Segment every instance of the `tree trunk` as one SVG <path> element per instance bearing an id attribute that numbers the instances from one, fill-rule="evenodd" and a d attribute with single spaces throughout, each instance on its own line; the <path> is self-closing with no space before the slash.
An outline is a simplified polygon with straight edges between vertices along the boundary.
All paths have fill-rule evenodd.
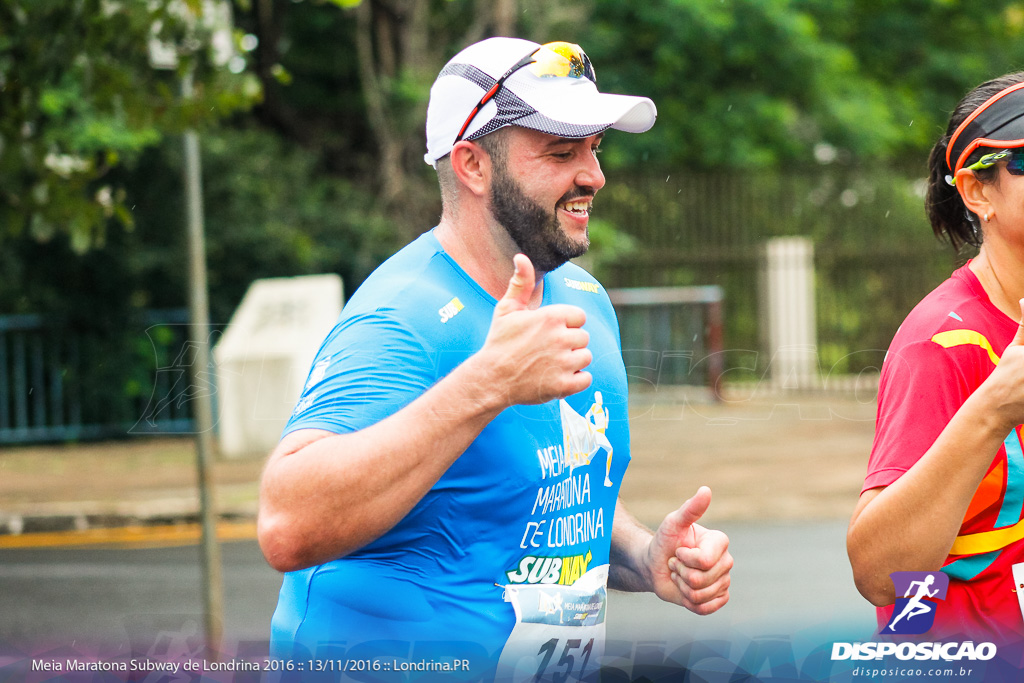
<path id="1" fill-rule="evenodd" d="M 366 102 L 368 119 L 377 141 L 380 154 L 378 167 L 381 197 L 389 207 L 396 202 L 405 185 L 405 173 L 402 162 L 402 142 L 398 137 L 393 115 L 389 103 L 391 77 L 384 75 L 377 59 L 378 54 L 391 54 L 392 46 L 378 46 L 376 53 L 374 47 L 374 9 L 372 1 L 363 1 L 355 9 L 357 20 L 356 47 L 362 91 Z"/>
<path id="2" fill-rule="evenodd" d="M 516 0 L 496 0 L 493 4 L 494 27 L 495 35 L 500 36 L 516 36 L 518 7 Z"/>

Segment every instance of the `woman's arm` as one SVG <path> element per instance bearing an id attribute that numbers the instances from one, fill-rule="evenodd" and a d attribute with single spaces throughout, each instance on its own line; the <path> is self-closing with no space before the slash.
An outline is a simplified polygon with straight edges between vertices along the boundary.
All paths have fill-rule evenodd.
<path id="1" fill-rule="evenodd" d="M 897 480 L 888 486 L 870 489 L 862 493 L 848 529 L 847 546 L 856 584 L 863 596 L 876 605 L 891 604 L 895 598 L 889 574 L 895 571 L 934 571 L 941 567 L 957 535 L 973 496 L 1003 441 L 1012 429 L 1024 421 L 1024 329 L 1022 325 L 992 374 L 963 404 L 924 455 Z"/>

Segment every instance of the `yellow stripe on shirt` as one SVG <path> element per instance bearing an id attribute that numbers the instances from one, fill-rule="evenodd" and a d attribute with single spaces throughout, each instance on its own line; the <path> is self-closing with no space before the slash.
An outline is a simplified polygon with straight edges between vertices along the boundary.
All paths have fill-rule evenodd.
<path id="1" fill-rule="evenodd" d="M 957 536 L 950 551 L 950 555 L 973 555 L 996 551 L 1024 538 L 1024 519 L 1013 525 L 991 531 Z M 985 350 L 994 365 L 999 365 L 1000 359 L 988 339 L 978 331 L 965 329 L 958 329 L 938 333 L 930 340 L 945 348 L 966 345 L 975 345 Z"/>
<path id="2" fill-rule="evenodd" d="M 968 555 L 979 554 L 999 550 L 1019 540 L 1024 539 L 1024 519 L 1014 525 L 990 531 L 958 536 L 955 540 L 950 551 L 949 555 Z"/>
<path id="3" fill-rule="evenodd" d="M 958 329 L 938 333 L 932 337 L 932 341 L 947 349 L 952 347 L 964 345 L 976 345 L 987 351 L 990 359 L 994 365 L 999 365 L 1000 357 L 995 353 L 991 344 L 984 335 L 974 330 Z"/>

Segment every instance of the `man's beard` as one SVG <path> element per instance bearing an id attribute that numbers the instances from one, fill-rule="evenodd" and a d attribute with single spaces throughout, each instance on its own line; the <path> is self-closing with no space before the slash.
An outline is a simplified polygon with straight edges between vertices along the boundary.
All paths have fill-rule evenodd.
<path id="1" fill-rule="evenodd" d="M 525 194 L 521 187 L 504 168 L 496 166 L 491 189 L 490 208 L 493 216 L 503 227 L 522 253 L 528 257 L 537 271 L 550 272 L 573 258 L 583 255 L 589 247 L 589 235 L 581 242 L 572 241 L 562 229 L 557 214 L 557 208 L 547 210 Z M 559 200 L 558 204 L 582 196 L 593 196 L 590 189 L 576 188 Z"/>

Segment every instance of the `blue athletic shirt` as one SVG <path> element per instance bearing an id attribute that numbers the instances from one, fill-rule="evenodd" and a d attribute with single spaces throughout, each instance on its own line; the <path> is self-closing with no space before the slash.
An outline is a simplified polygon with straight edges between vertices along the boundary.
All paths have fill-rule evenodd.
<path id="1" fill-rule="evenodd" d="M 585 310 L 594 381 L 586 391 L 541 405 L 509 407 L 493 420 L 404 519 L 377 540 L 342 558 L 285 575 L 272 625 L 272 654 L 283 659 L 332 659 L 384 652 L 418 662 L 425 656 L 485 658 L 493 665 L 504 648 L 503 660 L 535 655 L 517 666 L 540 666 L 548 656 L 550 673 L 566 646 L 560 640 L 552 660 L 550 637 L 572 642 L 575 668 L 598 653 L 603 633 L 610 540 L 617 492 L 630 458 L 626 382 L 616 317 L 605 290 L 587 272 L 570 263 L 545 275 L 542 304 L 567 303 Z M 283 433 L 312 428 L 344 433 L 363 429 L 399 411 L 484 345 L 496 302 L 448 256 L 431 230 L 387 260 L 357 290 L 318 352 L 304 390 Z M 430 442 L 412 446 L 430 450 Z M 519 651 L 505 645 L 515 639 Z"/>

